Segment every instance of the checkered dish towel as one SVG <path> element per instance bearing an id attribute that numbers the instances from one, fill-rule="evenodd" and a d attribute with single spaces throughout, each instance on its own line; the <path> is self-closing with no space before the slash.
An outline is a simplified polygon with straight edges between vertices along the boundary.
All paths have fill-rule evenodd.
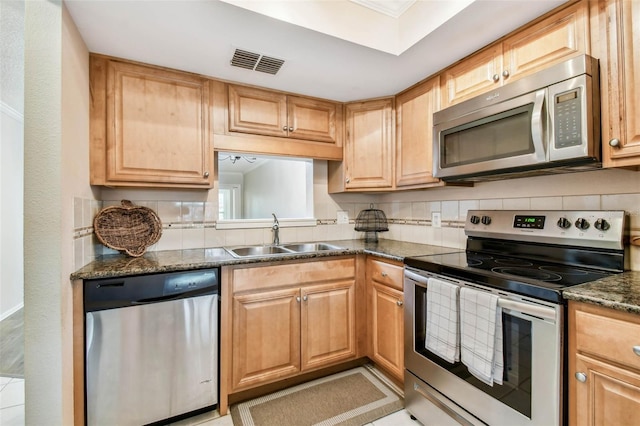
<path id="1" fill-rule="evenodd" d="M 427 349 L 450 363 L 460 361 L 460 343 L 458 298 L 459 286 L 440 280 L 433 278 L 429 278 L 427 285 L 427 304 L 426 335 L 425 344 Z"/>
<path id="2" fill-rule="evenodd" d="M 498 305 L 498 296 L 487 292 L 480 291 L 465 287 L 460 290 L 461 349 L 461 362 L 466 365 L 471 373 L 480 380 L 491 386 L 495 383 L 502 385 L 504 362 L 503 358 L 502 323 L 502 310 Z"/>

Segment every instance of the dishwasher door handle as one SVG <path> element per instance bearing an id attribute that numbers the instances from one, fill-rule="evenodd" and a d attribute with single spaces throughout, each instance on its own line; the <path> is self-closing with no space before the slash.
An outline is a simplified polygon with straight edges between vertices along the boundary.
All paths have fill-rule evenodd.
<path id="1" fill-rule="evenodd" d="M 165 301 L 176 300 L 189 297 L 195 297 L 203 295 L 210 295 L 215 294 L 215 290 L 209 288 L 195 290 L 169 294 L 157 297 L 147 298 L 131 301 L 131 305 L 143 305 L 151 303 L 156 303 Z"/>

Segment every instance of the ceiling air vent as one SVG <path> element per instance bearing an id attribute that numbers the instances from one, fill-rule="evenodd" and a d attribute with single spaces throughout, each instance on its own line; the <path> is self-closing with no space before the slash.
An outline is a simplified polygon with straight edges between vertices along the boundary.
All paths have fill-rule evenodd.
<path id="1" fill-rule="evenodd" d="M 236 49 L 231 60 L 231 65 L 238 67 L 262 72 L 275 75 L 280 69 L 284 63 L 284 60 L 266 56 L 240 49 Z"/>

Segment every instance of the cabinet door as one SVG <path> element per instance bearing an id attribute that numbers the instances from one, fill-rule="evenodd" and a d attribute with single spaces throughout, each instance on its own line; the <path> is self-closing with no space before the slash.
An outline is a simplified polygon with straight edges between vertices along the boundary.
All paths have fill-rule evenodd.
<path id="1" fill-rule="evenodd" d="M 466 59 L 450 68 L 446 69 L 443 73 L 442 108 L 446 107 L 470 98 L 499 86 L 501 82 L 502 62 L 502 44 L 497 44 L 486 49 Z"/>
<path id="2" fill-rule="evenodd" d="M 623 426 L 637 425 L 640 420 L 640 375 L 581 355 L 577 355 L 576 366 L 576 372 L 585 375 L 586 381 L 578 382 L 575 376 L 568 379 L 575 381 L 575 402 L 576 406 L 574 419 L 570 419 L 570 423 L 575 425 L 598 426 L 612 425 Z"/>
<path id="3" fill-rule="evenodd" d="M 433 177 L 433 113 L 439 109 L 439 76 L 423 83 L 419 86 L 398 96 L 396 100 L 396 178 L 395 182 L 397 187 L 421 185 L 439 182 L 439 179 Z"/>
<path id="4" fill-rule="evenodd" d="M 374 282 L 371 291 L 371 308 L 372 360 L 379 364 L 402 382 L 404 374 L 404 350 L 403 339 L 404 327 L 403 292 Z"/>
<path id="5" fill-rule="evenodd" d="M 228 85 L 229 121 L 229 131 L 274 136 L 287 136 L 288 132 L 287 113 L 287 98 L 284 94 L 242 86 Z"/>
<path id="6" fill-rule="evenodd" d="M 640 1 L 610 0 L 602 2 L 603 9 L 601 25 L 606 28 L 604 38 L 603 55 L 600 59 L 601 67 L 602 120 L 603 162 L 605 167 L 635 166 L 640 164 L 640 57 L 638 53 L 640 49 Z"/>
<path id="7" fill-rule="evenodd" d="M 393 184 L 393 98 L 355 103 L 346 105 L 347 134 L 345 145 L 345 188 L 349 189 L 358 188 L 391 188 Z"/>
<path id="8" fill-rule="evenodd" d="M 287 96 L 288 114 L 289 136 L 302 139 L 334 143 L 336 142 L 336 122 L 338 105 L 334 103 L 314 99 L 291 96 Z"/>
<path id="9" fill-rule="evenodd" d="M 302 370 L 314 369 L 326 365 L 355 358 L 356 354 L 355 323 L 355 283 L 352 279 L 333 283 L 305 287 L 301 290 L 302 300 L 301 329 L 301 348 Z"/>
<path id="10" fill-rule="evenodd" d="M 109 60 L 106 87 L 106 181 L 100 184 L 113 184 L 150 186 L 151 182 L 158 185 L 211 186 L 214 173 L 213 166 L 213 154 L 210 142 L 208 103 L 208 85 L 204 79 L 184 73 L 172 72 Z"/>
<path id="11" fill-rule="evenodd" d="M 501 76 L 505 83 L 509 82 L 538 71 L 551 65 L 588 52 L 589 28 L 588 12 L 586 2 L 579 2 L 506 39 L 503 43 L 503 68 Z"/>
<path id="12" fill-rule="evenodd" d="M 232 389 L 236 390 L 270 382 L 277 379 L 297 374 L 300 370 L 300 312 L 299 289 L 277 290 L 245 294 L 233 295 L 232 313 Z"/>

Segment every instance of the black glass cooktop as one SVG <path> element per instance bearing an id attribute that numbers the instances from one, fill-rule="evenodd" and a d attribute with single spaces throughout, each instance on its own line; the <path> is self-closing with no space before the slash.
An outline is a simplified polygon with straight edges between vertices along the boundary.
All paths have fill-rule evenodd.
<path id="1" fill-rule="evenodd" d="M 562 302 L 561 290 L 567 287 L 597 280 L 613 274 L 613 272 L 561 264 L 488 253 L 466 251 L 439 255 L 414 257 L 405 259 L 404 263 L 408 266 L 438 274 L 476 283 L 554 302 Z"/>

